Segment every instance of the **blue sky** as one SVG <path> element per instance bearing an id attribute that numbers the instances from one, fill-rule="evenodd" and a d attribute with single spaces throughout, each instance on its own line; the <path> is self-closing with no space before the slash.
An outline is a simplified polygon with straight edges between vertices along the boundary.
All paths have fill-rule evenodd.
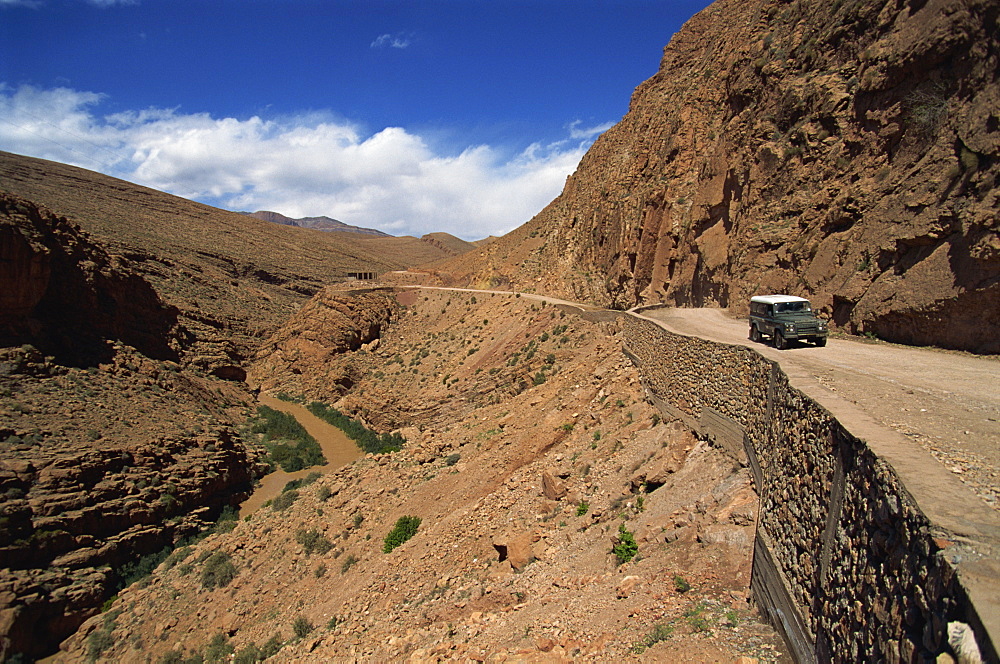
<path id="1" fill-rule="evenodd" d="M 555 197 L 595 136 L 625 115 L 633 88 L 656 72 L 664 45 L 688 18 L 708 4 L 705 0 L 673 2 L 640 0 L 403 1 L 235 0 L 0 0 L 0 149 L 79 165 L 226 209 L 241 210 L 271 209 L 293 217 L 324 215 L 398 235 L 445 231 L 467 239 L 505 233 L 527 220 Z"/>

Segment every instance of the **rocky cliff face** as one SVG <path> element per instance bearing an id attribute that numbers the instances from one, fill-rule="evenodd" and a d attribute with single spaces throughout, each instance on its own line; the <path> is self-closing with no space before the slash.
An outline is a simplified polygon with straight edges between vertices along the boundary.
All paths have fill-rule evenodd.
<path id="1" fill-rule="evenodd" d="M 178 364 L 150 359 L 117 341 L 112 343 L 113 356 L 107 363 L 83 369 L 58 364 L 29 345 L 0 350 L 0 659 L 18 653 L 33 657 L 47 655 L 86 618 L 96 613 L 126 574 L 123 567 L 207 526 L 225 505 L 237 503 L 249 491 L 257 460 L 232 427 L 247 417 L 246 397 L 230 382 L 182 373 Z"/>
<path id="2" fill-rule="evenodd" d="M 349 352 L 377 345 L 382 332 L 391 321 L 398 306 L 392 293 L 378 291 L 353 294 L 328 288 L 323 290 L 307 303 L 267 340 L 260 346 L 247 378 L 249 384 L 264 391 L 285 390 L 329 400 L 336 399 L 357 381 L 360 371 L 350 359 L 343 356 Z"/>
<path id="3" fill-rule="evenodd" d="M 997 219 L 1000 148 L 1000 47 L 996 3 L 980 0 L 788 2 L 720 0 L 690 20 L 665 49 L 659 72 L 636 89 L 626 118 L 596 141 L 559 197 L 527 225 L 450 267 L 478 284 L 513 284 L 620 307 L 657 300 L 683 306 L 720 306 L 745 315 L 750 295 L 785 291 L 810 297 L 840 328 L 906 343 L 931 344 L 984 352 L 1000 352 L 1000 238 Z"/>
<path id="4" fill-rule="evenodd" d="M 93 364 L 109 356 L 108 339 L 119 339 L 153 358 L 176 360 L 177 311 L 163 304 L 151 286 L 131 270 L 123 259 L 110 255 L 92 242 L 78 227 L 29 201 L 0 193 L 0 346 L 30 342 L 63 362 Z"/>
<path id="5" fill-rule="evenodd" d="M 49 654 L 111 595 L 125 574 L 125 566 L 203 528 L 225 507 L 248 493 L 257 460 L 232 426 L 247 419 L 248 394 L 239 385 L 182 369 L 176 360 L 186 332 L 177 322 L 177 310 L 164 304 L 152 286 L 133 270 L 128 260 L 109 253 L 76 225 L 29 201 L 0 193 L 0 660 L 19 652 L 30 658 Z"/>

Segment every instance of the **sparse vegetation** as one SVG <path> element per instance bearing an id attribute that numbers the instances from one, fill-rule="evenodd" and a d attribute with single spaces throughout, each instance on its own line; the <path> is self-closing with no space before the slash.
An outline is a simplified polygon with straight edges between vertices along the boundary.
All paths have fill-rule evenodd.
<path id="1" fill-rule="evenodd" d="M 632 533 L 626 529 L 624 521 L 619 528 L 618 543 L 614 545 L 612 552 L 617 557 L 619 564 L 623 564 L 632 560 L 638 552 L 638 546 Z"/>
<path id="2" fill-rule="evenodd" d="M 910 93 L 904 101 L 904 106 L 907 110 L 907 115 L 912 125 L 918 133 L 926 137 L 932 136 L 947 116 L 949 95 L 944 83 L 937 82 L 928 88 L 916 90 Z"/>
<path id="3" fill-rule="evenodd" d="M 277 497 L 271 501 L 271 508 L 275 511 L 282 511 L 290 507 L 299 496 L 299 492 L 293 489 L 292 490 L 284 491 Z"/>
<path id="4" fill-rule="evenodd" d="M 212 638 L 206 648 L 204 659 L 207 664 L 224 662 L 228 661 L 230 655 L 234 653 L 234 647 L 229 641 L 226 635 L 221 632 L 217 632 Z"/>
<path id="5" fill-rule="evenodd" d="M 314 465 L 324 465 L 326 461 L 317 442 L 292 415 L 263 406 L 258 406 L 258 416 L 251 428 L 252 433 L 263 434 L 263 441 L 272 461 L 287 472 L 294 472 Z"/>
<path id="6" fill-rule="evenodd" d="M 237 573 L 237 569 L 233 564 L 230 557 L 227 553 L 220 551 L 213 553 L 205 560 L 201 576 L 201 581 L 202 587 L 208 589 L 221 588 L 227 586 L 235 577 Z"/>
<path id="7" fill-rule="evenodd" d="M 321 533 L 315 529 L 308 529 L 300 528 L 296 533 L 296 540 L 303 548 L 304 553 L 311 555 L 312 553 L 325 554 L 333 548 L 333 544 Z"/>
<path id="8" fill-rule="evenodd" d="M 712 623 L 705 614 L 708 608 L 704 603 L 700 602 L 688 610 L 683 613 L 686 621 L 695 632 L 702 632 L 711 633 Z"/>
<path id="9" fill-rule="evenodd" d="M 300 615 L 295 618 L 292 627 L 294 633 L 299 639 L 304 638 L 314 629 L 314 625 L 304 616 Z"/>
<path id="10" fill-rule="evenodd" d="M 379 454 L 399 451 L 406 442 L 402 436 L 394 433 L 380 434 L 367 428 L 361 423 L 343 414 L 338 410 L 318 401 L 314 401 L 307 406 L 308 410 L 321 419 L 339 428 L 363 450 L 367 453 Z"/>
<path id="11" fill-rule="evenodd" d="M 89 661 L 96 661 L 104 651 L 110 648 L 114 645 L 114 639 L 112 633 L 117 626 L 115 621 L 122 611 L 116 610 L 105 614 L 102 624 L 100 628 L 91 632 L 88 636 L 85 645 L 85 652 Z"/>
<path id="12" fill-rule="evenodd" d="M 388 553 L 412 538 L 416 533 L 421 522 L 421 518 L 414 516 L 402 516 L 397 521 L 394 527 L 386 536 L 384 540 L 383 552 Z"/>
<path id="13" fill-rule="evenodd" d="M 342 564 L 341 569 L 341 573 L 344 574 L 360 560 L 353 554 L 349 554 L 346 558 Z"/>
<path id="14" fill-rule="evenodd" d="M 632 647 L 632 651 L 636 654 L 640 654 L 650 647 L 660 642 L 665 641 L 672 637 L 674 630 L 674 625 L 668 625 L 658 624 L 653 627 L 652 631 L 648 634 L 639 642 Z"/>

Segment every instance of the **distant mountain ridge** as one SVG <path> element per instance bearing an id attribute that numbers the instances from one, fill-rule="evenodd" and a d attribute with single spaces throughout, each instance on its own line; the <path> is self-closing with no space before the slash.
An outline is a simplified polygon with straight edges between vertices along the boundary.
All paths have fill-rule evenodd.
<path id="1" fill-rule="evenodd" d="M 348 232 L 383 237 L 391 237 L 390 235 L 379 230 L 350 225 L 325 216 L 309 217 L 294 219 L 276 212 L 268 211 L 258 211 L 254 212 L 239 212 L 245 215 L 269 222 L 324 231 Z"/>
<path id="2" fill-rule="evenodd" d="M 453 256 L 457 256 L 477 248 L 476 243 L 466 241 L 444 232 L 434 232 L 423 235 L 419 238 L 421 242 L 427 243 Z"/>

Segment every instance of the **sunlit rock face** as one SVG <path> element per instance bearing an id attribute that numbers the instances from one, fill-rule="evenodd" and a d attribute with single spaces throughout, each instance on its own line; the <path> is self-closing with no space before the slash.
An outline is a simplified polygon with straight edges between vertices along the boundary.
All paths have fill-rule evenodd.
<path id="1" fill-rule="evenodd" d="M 1000 324 L 1000 240 L 997 225 L 1000 128 L 995 5 L 984 1 L 950 0 L 922 3 L 784 3 L 719 1 L 692 18 L 665 49 L 659 71 L 635 90 L 628 114 L 593 145 L 559 197 L 529 223 L 481 251 L 485 263 L 468 256 L 452 269 L 477 285 L 508 284 L 621 307 L 647 302 L 665 302 L 685 306 L 721 306 L 745 315 L 751 295 L 783 291 L 808 297 L 842 329 L 904 342 L 997 353 Z"/>

